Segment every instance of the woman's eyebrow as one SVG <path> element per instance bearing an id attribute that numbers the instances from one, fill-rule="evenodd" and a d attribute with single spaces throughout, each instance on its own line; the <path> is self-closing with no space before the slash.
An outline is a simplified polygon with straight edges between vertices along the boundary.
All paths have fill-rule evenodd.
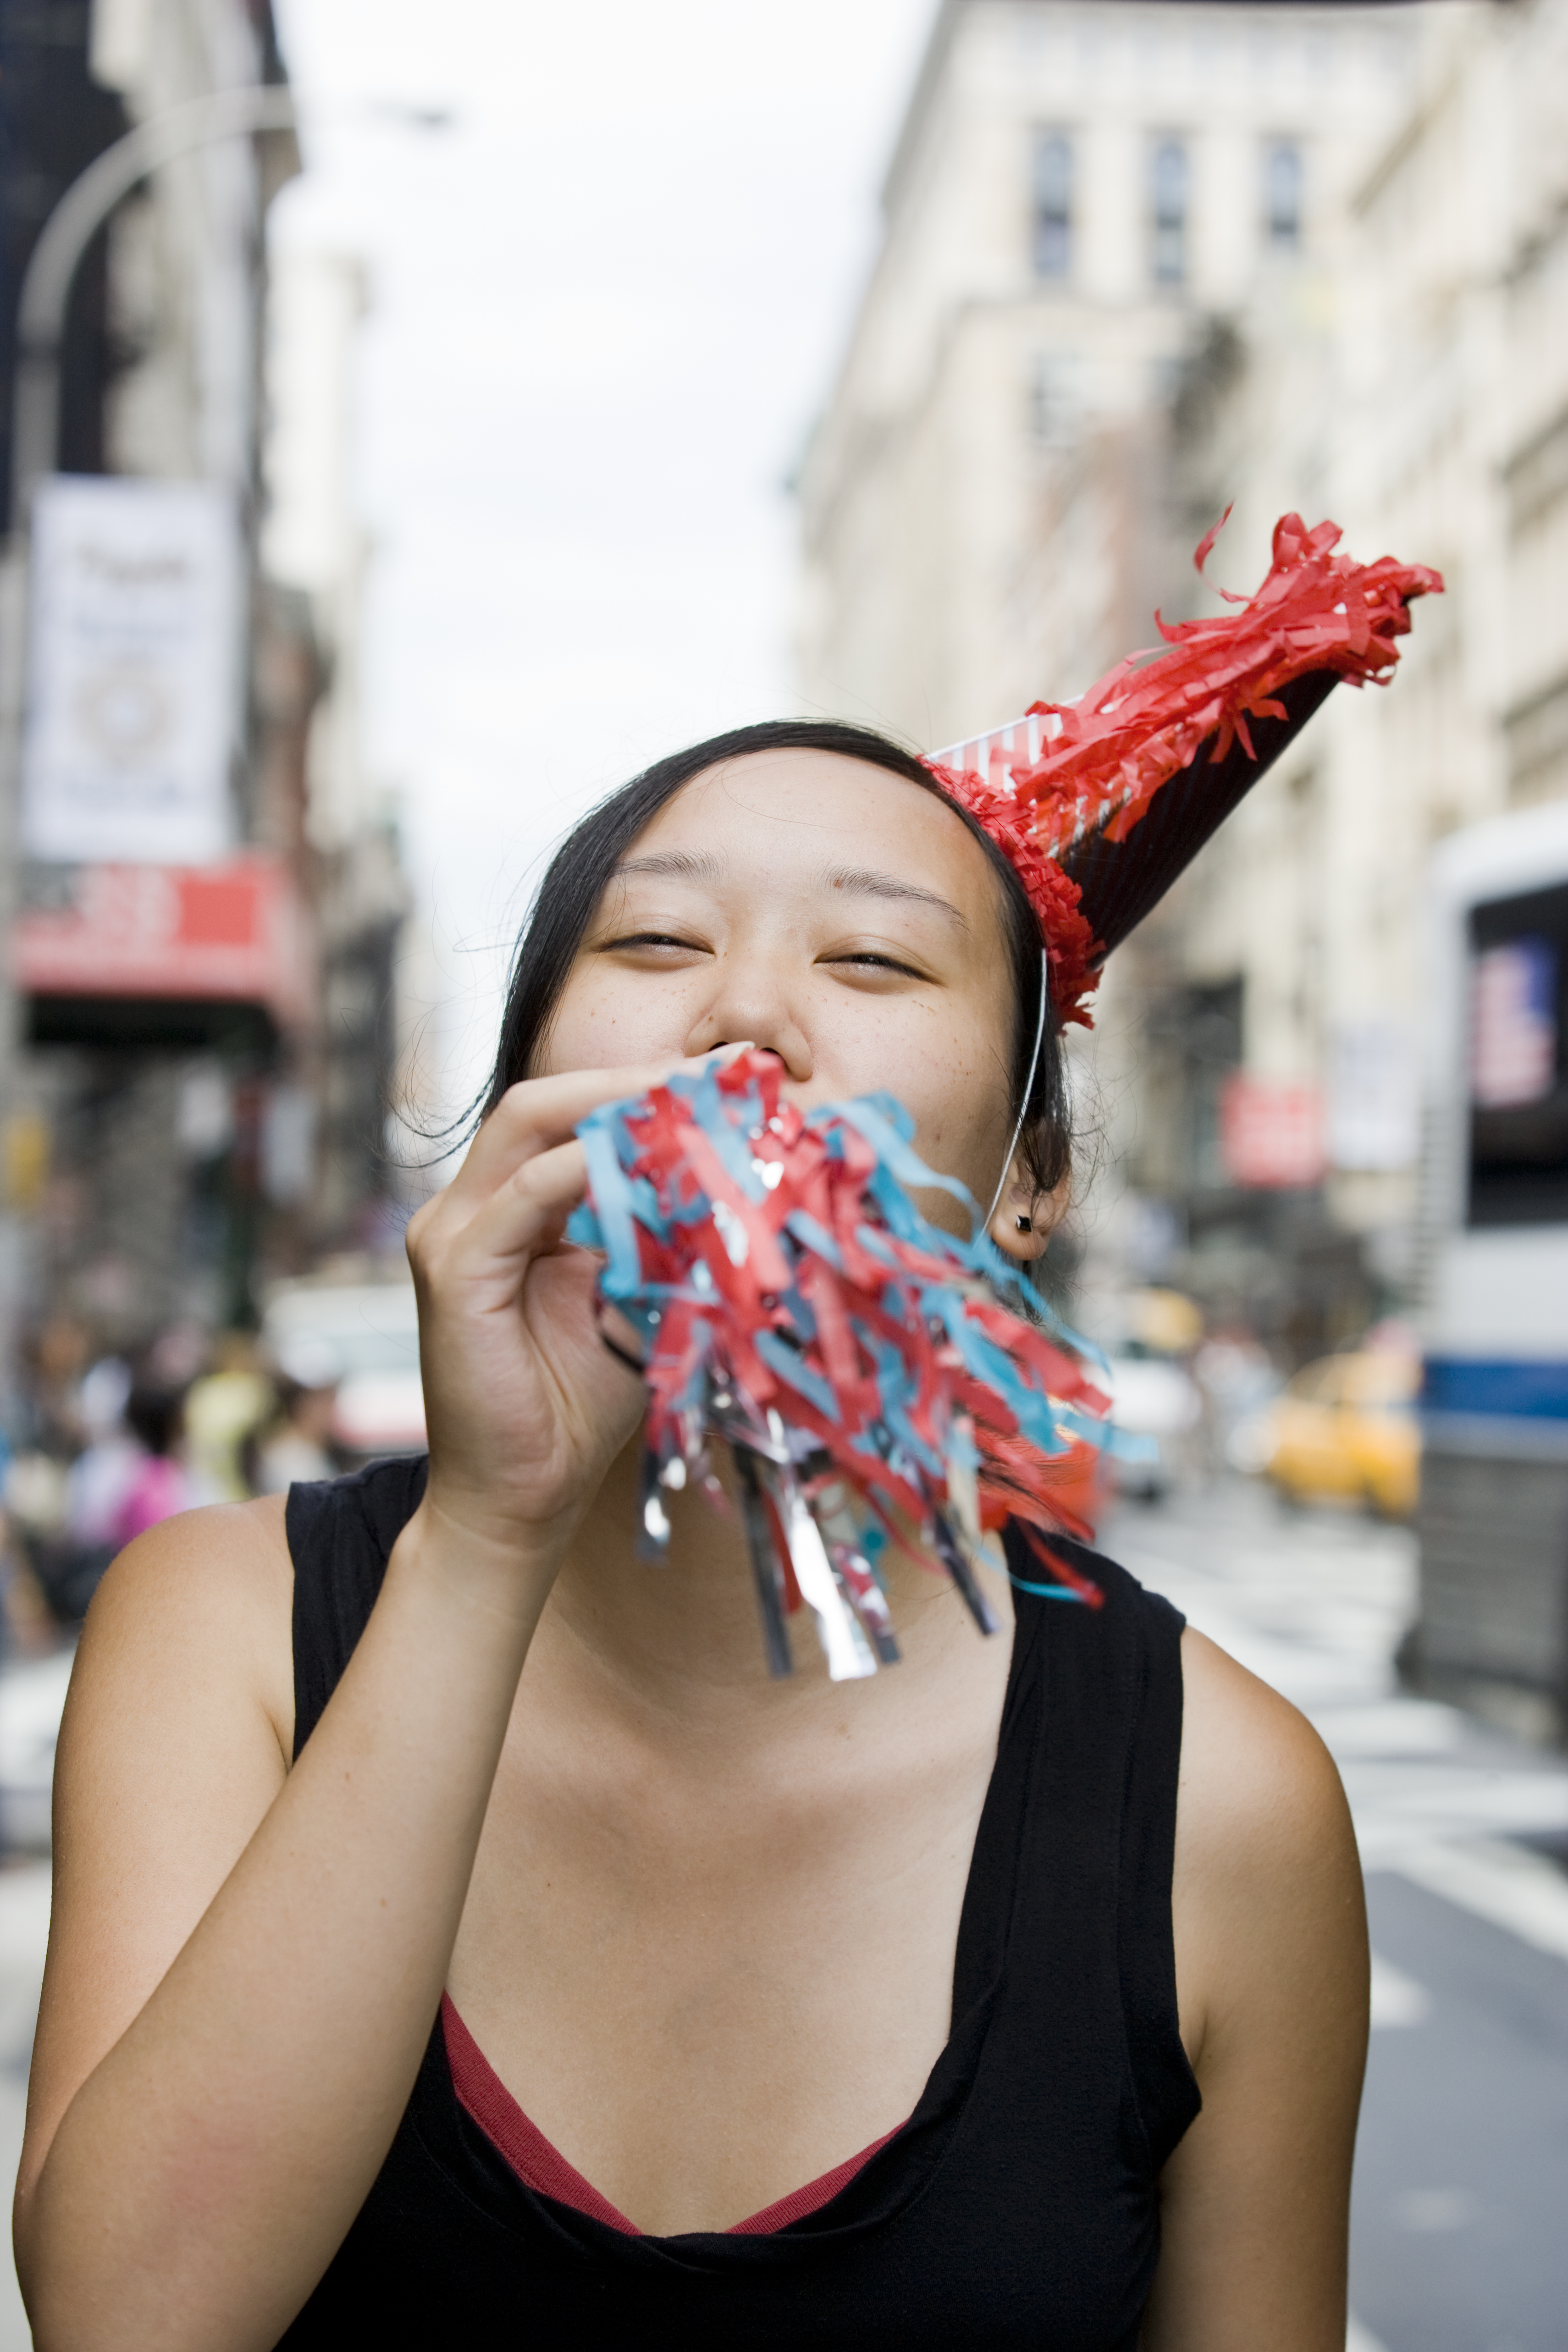
<path id="1" fill-rule="evenodd" d="M 956 907 L 938 894 L 901 877 L 874 869 L 857 867 L 832 868 L 824 877 L 826 887 L 853 895 L 889 900 L 914 901 L 933 907 L 967 929 L 967 919 Z M 724 861 L 713 853 L 691 850 L 673 850 L 626 859 L 616 868 L 616 879 L 635 876 L 683 880 L 715 887 L 721 886 L 726 871 Z"/>
<path id="2" fill-rule="evenodd" d="M 623 860 L 616 868 L 616 877 L 636 875 L 687 880 L 716 887 L 722 881 L 724 873 L 723 861 L 710 852 L 675 850 Z"/>
<path id="3" fill-rule="evenodd" d="M 826 877 L 829 887 L 856 895 L 890 900 L 914 900 L 938 908 L 964 929 L 969 929 L 967 919 L 956 907 L 939 895 L 908 880 L 873 869 L 848 867 L 833 869 Z"/>

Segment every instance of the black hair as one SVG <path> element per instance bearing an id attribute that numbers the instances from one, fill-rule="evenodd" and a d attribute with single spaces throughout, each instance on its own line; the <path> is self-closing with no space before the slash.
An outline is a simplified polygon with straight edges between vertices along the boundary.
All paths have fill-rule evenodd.
<path id="1" fill-rule="evenodd" d="M 124 1407 L 124 1419 L 132 1433 L 152 1455 L 163 1457 L 172 1454 L 183 1433 L 186 1389 L 185 1383 L 172 1383 L 143 1372 L 134 1380 Z"/>
<path id="2" fill-rule="evenodd" d="M 1029 1180 L 1040 1193 L 1052 1192 L 1068 1171 L 1070 1133 L 1065 1060 L 1048 1004 L 1037 1062 L 1033 1055 L 1045 974 L 1038 923 L 1017 875 L 975 819 L 948 795 L 921 759 L 874 730 L 832 720 L 775 720 L 736 729 L 671 754 L 614 792 L 584 817 L 558 848 L 542 877 L 515 952 L 492 1077 L 480 1113 L 488 1116 L 510 1086 L 529 1075 L 544 1043 L 584 938 L 621 858 L 645 827 L 690 780 L 727 761 L 772 750 L 818 751 L 858 760 L 898 776 L 940 798 L 978 842 L 998 882 L 1014 980 L 1015 1010 L 1010 1100 L 1013 1118 L 1025 1111 L 1017 1149 Z"/>

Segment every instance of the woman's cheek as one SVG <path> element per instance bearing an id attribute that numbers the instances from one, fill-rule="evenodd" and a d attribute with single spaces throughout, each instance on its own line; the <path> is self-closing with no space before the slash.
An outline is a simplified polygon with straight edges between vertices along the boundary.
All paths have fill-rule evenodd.
<path id="1" fill-rule="evenodd" d="M 975 1055 L 973 1032 L 965 1033 L 957 1016 L 933 1018 L 923 1007 L 913 1019 L 887 1026 L 878 1050 L 864 1057 L 864 1080 L 850 1092 L 889 1091 L 901 1100 L 915 1122 L 917 1148 L 931 1167 L 965 1182 L 972 1191 L 991 1190 L 1004 1145 L 1006 1108 L 998 1064 Z"/>
<path id="2" fill-rule="evenodd" d="M 965 1042 L 954 1039 L 950 1055 L 931 1073 L 924 1115 L 911 1103 L 925 1156 L 934 1168 L 962 1180 L 976 1196 L 989 1195 L 997 1181 L 1010 1131 L 1010 1113 L 1000 1070 L 995 1064 L 978 1062 Z"/>
<path id="3" fill-rule="evenodd" d="M 550 1033 L 548 1050 L 540 1075 L 632 1064 L 681 1055 L 694 1015 L 688 1001 L 691 991 L 680 987 L 674 975 L 659 975 L 642 984 L 617 975 L 593 975 L 571 982 Z"/>

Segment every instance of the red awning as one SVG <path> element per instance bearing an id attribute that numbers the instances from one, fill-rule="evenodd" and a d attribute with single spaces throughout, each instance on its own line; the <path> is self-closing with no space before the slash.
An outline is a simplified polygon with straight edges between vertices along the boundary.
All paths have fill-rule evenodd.
<path id="1" fill-rule="evenodd" d="M 74 870 L 71 903 L 62 908 L 26 909 L 16 932 L 15 971 L 18 986 L 30 995 L 233 1002 L 262 1006 L 282 1028 L 299 1028 L 310 1020 L 315 981 L 312 929 L 292 875 L 282 860 L 252 854 L 213 867 L 182 868 L 141 865 L 84 866 Z"/>

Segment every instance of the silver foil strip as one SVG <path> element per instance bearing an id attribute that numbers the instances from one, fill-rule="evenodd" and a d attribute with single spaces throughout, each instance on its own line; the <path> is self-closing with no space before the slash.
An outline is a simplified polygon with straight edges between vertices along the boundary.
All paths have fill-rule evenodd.
<path id="1" fill-rule="evenodd" d="M 786 1622 L 784 1580 L 759 1480 L 756 1455 L 738 1442 L 731 1448 L 740 1491 L 742 1513 L 770 1675 L 781 1679 L 794 1673 L 794 1662 Z"/>
<path id="2" fill-rule="evenodd" d="M 668 1559 L 670 1528 L 662 1492 L 661 1465 L 651 1449 L 645 1447 L 640 1459 L 637 1549 L 639 1559 L 658 1566 Z"/>
<path id="3" fill-rule="evenodd" d="M 816 1473 L 809 1492 L 810 1507 L 821 1530 L 835 1573 L 882 1665 L 897 1663 L 900 1655 L 885 1593 L 868 1558 L 861 1517 L 857 1515 L 847 1482 L 833 1474 L 827 1455 L 818 1454 L 813 1465 Z"/>
<path id="4" fill-rule="evenodd" d="M 763 1459 L 787 1464 L 791 1457 L 788 1442 L 776 1413 L 764 1420 L 749 1401 L 726 1388 L 713 1388 L 709 1393 L 706 1427 L 738 1451 L 743 1447 Z"/>
<path id="5" fill-rule="evenodd" d="M 803 1598 L 812 1609 L 831 1680 L 858 1679 L 877 1672 L 878 1660 L 834 1570 L 823 1537 L 791 1468 L 785 1465 L 769 1464 L 760 1473 L 774 1503 L 789 1549 L 792 1567 Z"/>
<path id="6" fill-rule="evenodd" d="M 1000 1631 L 1000 1622 L 981 1589 L 973 1566 L 957 1537 L 941 1512 L 932 1511 L 931 1524 L 935 1549 L 979 1630 L 988 1636 Z"/>
<path id="7" fill-rule="evenodd" d="M 863 1554 L 846 1545 L 828 1541 L 828 1556 L 842 1591 L 852 1607 L 881 1665 L 899 1664 L 900 1654 L 886 1598 L 870 1565 Z"/>

